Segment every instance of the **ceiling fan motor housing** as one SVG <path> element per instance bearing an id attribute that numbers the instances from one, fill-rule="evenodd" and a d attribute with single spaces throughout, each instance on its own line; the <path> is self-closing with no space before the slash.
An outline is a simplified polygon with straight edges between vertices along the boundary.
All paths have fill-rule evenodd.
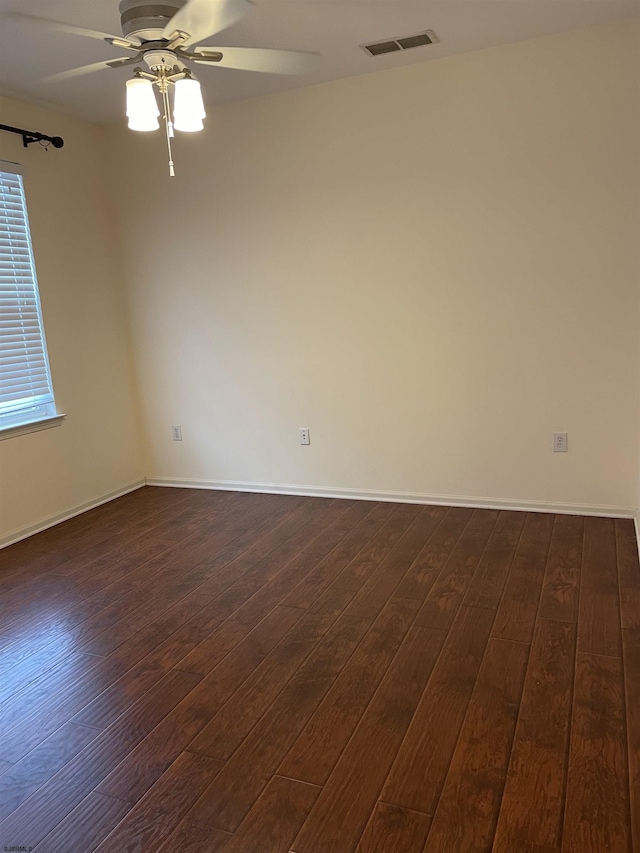
<path id="1" fill-rule="evenodd" d="M 171 51 L 165 50 L 146 50 L 144 53 L 144 60 L 148 67 L 153 71 L 158 71 L 161 67 L 171 73 L 174 69 L 185 68 L 184 64 L 178 61 L 176 54 Z"/>
<path id="2" fill-rule="evenodd" d="M 122 31 L 126 37 L 136 36 L 143 40 L 155 40 L 161 37 L 163 30 L 179 9 L 184 6 L 187 0 L 160 0 L 154 3 L 149 0 L 121 0 L 119 7 Z"/>

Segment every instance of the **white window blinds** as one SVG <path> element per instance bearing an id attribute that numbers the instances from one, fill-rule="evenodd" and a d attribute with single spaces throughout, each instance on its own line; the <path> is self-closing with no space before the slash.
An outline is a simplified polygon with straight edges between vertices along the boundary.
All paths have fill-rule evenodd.
<path id="1" fill-rule="evenodd" d="M 20 167 L 0 161 L 0 429 L 41 419 L 55 414 L 54 401 L 40 306 L 22 178 Z"/>

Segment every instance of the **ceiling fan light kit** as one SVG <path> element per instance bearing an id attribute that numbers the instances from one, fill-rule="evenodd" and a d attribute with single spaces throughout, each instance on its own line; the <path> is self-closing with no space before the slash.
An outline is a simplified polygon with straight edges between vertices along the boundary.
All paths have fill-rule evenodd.
<path id="1" fill-rule="evenodd" d="M 203 120 L 206 116 L 201 91 L 200 83 L 194 78 L 190 76 L 176 80 L 174 84 L 174 126 L 176 130 L 183 132 L 195 132 L 203 129 Z"/>
<path id="2" fill-rule="evenodd" d="M 65 23 L 15 12 L 10 13 L 11 18 L 70 34 L 92 38 L 134 54 L 52 74 L 44 83 L 59 83 L 100 69 L 134 66 L 134 77 L 126 83 L 126 111 L 129 129 L 145 132 L 159 129 L 160 112 L 152 86 L 157 86 L 162 102 L 169 158 L 169 175 L 175 175 L 170 144 L 175 130 L 190 133 L 202 130 L 205 111 L 199 82 L 194 78 L 187 63 L 241 70 L 283 74 L 301 74 L 311 69 L 319 57 L 315 53 L 273 49 L 237 47 L 213 47 L 199 43 L 230 26 L 248 13 L 253 6 L 250 0 L 126 0 L 120 0 L 119 9 L 123 36 L 115 36 Z M 170 86 L 174 86 L 174 115 L 172 120 L 169 93 Z M 148 71 L 139 66 L 143 61 Z"/>
<path id="3" fill-rule="evenodd" d="M 172 154 L 171 140 L 174 136 L 174 129 L 183 132 L 197 132 L 204 128 L 203 120 L 206 116 L 200 84 L 171 50 L 147 50 L 144 55 L 144 59 L 150 69 L 150 73 L 137 66 L 134 70 L 134 78 L 126 82 L 128 127 L 133 130 L 146 132 L 159 129 L 158 117 L 160 113 L 152 86 L 157 85 L 162 99 L 169 163 L 169 177 L 175 177 L 175 169 Z M 169 91 L 170 84 L 174 86 L 174 109 L 172 118 Z"/>
<path id="4" fill-rule="evenodd" d="M 153 90 L 153 85 L 151 80 L 138 76 L 126 81 L 126 111 L 129 129 L 146 132 L 159 129 L 158 117 L 160 113 Z"/>

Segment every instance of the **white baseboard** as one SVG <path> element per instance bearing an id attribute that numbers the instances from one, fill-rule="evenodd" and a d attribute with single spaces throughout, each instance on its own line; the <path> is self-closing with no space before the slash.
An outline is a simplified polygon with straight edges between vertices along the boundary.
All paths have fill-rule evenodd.
<path id="1" fill-rule="evenodd" d="M 287 484 L 240 482 L 221 480 L 207 480 L 164 477 L 146 478 L 147 485 L 157 486 L 221 490 L 364 500 L 493 509 L 579 515 L 631 518 L 636 516 L 636 507 L 606 506 L 560 503 L 540 502 L 521 500 L 463 496 L 347 489 L 338 487 L 316 487 Z"/>
<path id="2" fill-rule="evenodd" d="M 145 485 L 167 487 L 205 489 L 346 499 L 494 509 L 627 518 L 633 518 L 640 551 L 640 509 L 634 507 L 589 505 L 465 496 L 383 491 L 379 490 L 356 490 L 337 487 L 316 487 L 293 484 L 259 483 L 253 482 L 156 477 L 133 481 L 117 489 L 47 517 L 33 524 L 15 530 L 0 537 L 0 549 L 12 544 L 87 511 L 138 489 Z"/>
<path id="3" fill-rule="evenodd" d="M 3 548 L 80 514 L 140 488 L 145 485 L 145 480 L 141 479 L 131 482 L 116 490 L 109 492 L 45 518 L 33 524 L 15 530 L 0 537 L 0 548 Z"/>

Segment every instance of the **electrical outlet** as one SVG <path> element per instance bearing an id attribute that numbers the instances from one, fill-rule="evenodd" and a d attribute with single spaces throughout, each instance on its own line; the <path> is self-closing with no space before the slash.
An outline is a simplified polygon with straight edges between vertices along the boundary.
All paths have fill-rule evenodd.
<path id="1" fill-rule="evenodd" d="M 174 441 L 182 441 L 182 430 L 180 425 L 173 425 L 172 428 L 172 437 Z"/>
<path id="2" fill-rule="evenodd" d="M 553 452 L 568 452 L 568 434 L 565 432 L 558 432 L 553 434 Z"/>
<path id="3" fill-rule="evenodd" d="M 299 440 L 301 445 L 310 445 L 310 433 L 308 428 L 300 428 L 299 433 Z"/>

